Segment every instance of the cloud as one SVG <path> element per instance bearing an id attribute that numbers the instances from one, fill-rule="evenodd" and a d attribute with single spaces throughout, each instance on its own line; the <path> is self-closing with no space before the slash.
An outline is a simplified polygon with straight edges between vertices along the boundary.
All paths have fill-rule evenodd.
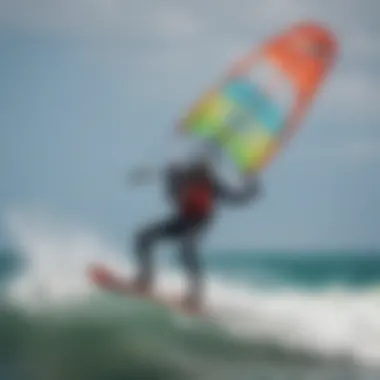
<path id="1" fill-rule="evenodd" d="M 378 100 L 380 96 L 380 79 L 378 75 L 373 75 L 369 74 L 365 71 L 355 70 L 343 70 L 335 73 L 329 78 L 325 87 L 322 91 L 320 109 L 328 118 L 332 118 L 346 123 L 354 120 L 357 122 L 359 119 L 363 125 L 370 120 L 377 119 L 380 115 L 380 110 L 378 106 Z"/>
<path id="2" fill-rule="evenodd" d="M 358 139 L 358 140 L 348 143 L 341 149 L 341 157 L 348 162 L 353 160 L 357 162 L 380 161 L 380 139 L 376 140 L 377 139 Z"/>
<path id="3" fill-rule="evenodd" d="M 380 164 L 380 135 L 379 138 L 366 136 L 366 137 L 361 136 L 356 138 L 347 138 L 343 141 L 330 141 L 322 145 L 318 144 L 313 145 L 309 144 L 306 148 L 301 150 L 300 154 L 305 162 L 311 161 L 316 163 L 327 162 L 337 164 L 349 165 L 356 164 L 362 165 Z"/>
<path id="4" fill-rule="evenodd" d="M 183 72 L 178 89 L 186 85 L 185 80 L 193 83 L 196 73 L 201 71 L 215 79 L 233 61 L 264 38 L 299 20 L 312 19 L 325 23 L 336 32 L 341 44 L 341 52 L 338 64 L 321 95 L 320 110 L 333 111 L 341 115 L 360 114 L 362 118 L 378 117 L 377 100 L 380 94 L 380 74 L 376 68 L 380 62 L 380 48 L 378 43 L 380 32 L 377 16 L 380 6 L 377 0 L 368 0 L 364 3 L 358 0 L 239 0 L 208 0 L 177 1 L 163 0 L 128 0 L 37 0 L 32 3 L 28 0 L 3 0 L 0 4 L 0 22 L 2 27 L 52 34 L 56 33 L 73 38 L 87 38 L 96 40 L 96 49 L 102 50 L 115 43 L 119 49 L 123 47 L 130 60 L 135 60 L 137 69 L 143 67 L 156 73 L 161 70 L 165 79 L 165 72 L 178 77 Z M 140 58 L 138 51 L 133 58 L 128 48 L 147 50 Z"/>
<path id="5" fill-rule="evenodd" d="M 359 60 L 362 62 L 366 60 L 375 60 L 378 62 L 380 59 L 380 47 L 378 42 L 379 34 L 377 33 L 371 33 L 368 31 L 362 30 L 358 30 L 350 36 L 347 42 L 349 46 L 349 52 L 350 54 L 349 59 Z"/>
<path id="6" fill-rule="evenodd" d="M 178 6 L 172 6 L 160 7 L 160 5 L 155 13 L 155 22 L 156 30 L 160 31 L 164 37 L 171 39 L 175 39 L 194 38 L 198 36 L 202 30 L 201 24 L 192 13 L 189 9 L 187 10 Z"/>
<path id="7" fill-rule="evenodd" d="M 92 2 L 85 0 L 80 0 L 76 1 L 70 0 L 65 1 L 59 0 L 47 1 L 43 0 L 39 0 L 31 2 L 26 0 L 5 0 L 0 3 L 0 18 L 2 27 L 10 27 L 29 30 L 44 31 L 52 33 L 59 32 L 70 35 L 74 32 L 79 33 L 89 26 L 99 26 L 106 21 L 111 21 L 109 17 L 114 18 L 117 14 L 108 6 L 111 2 L 96 0 Z"/>
<path id="8" fill-rule="evenodd" d="M 344 38 L 348 31 L 362 32 L 369 29 L 373 33 L 379 33 L 379 28 L 374 14 L 380 7 L 376 0 L 367 0 L 364 6 L 360 0 L 336 0 L 328 1 L 306 0 L 241 0 L 237 2 L 233 0 L 210 0 L 206 3 L 201 0 L 186 1 L 180 0 L 175 2 L 168 0 L 131 0 L 127 1 L 115 0 L 37 0 L 32 3 L 28 0 L 3 0 L 0 4 L 0 19 L 2 24 L 23 27 L 53 29 L 57 27 L 63 32 L 72 33 L 72 29 L 76 27 L 79 33 L 91 28 L 95 33 L 97 28 L 113 30 L 119 33 L 125 31 L 129 32 L 131 24 L 135 27 L 139 26 L 140 30 L 145 29 L 153 33 L 157 32 L 155 26 L 165 31 L 170 31 L 169 35 L 179 32 L 189 36 L 197 31 L 200 23 L 204 24 L 205 33 L 224 35 L 223 30 L 230 34 L 237 30 L 247 34 L 246 39 L 251 39 L 249 31 L 270 33 L 300 19 L 311 18 L 328 23 Z"/>

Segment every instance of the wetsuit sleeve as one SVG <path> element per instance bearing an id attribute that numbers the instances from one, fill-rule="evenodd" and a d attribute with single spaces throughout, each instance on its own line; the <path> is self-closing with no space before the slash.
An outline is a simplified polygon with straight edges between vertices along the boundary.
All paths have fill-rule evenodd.
<path id="1" fill-rule="evenodd" d="M 245 203 L 256 198 L 261 192 L 261 187 L 257 176 L 251 176 L 246 178 L 245 176 L 243 186 L 237 189 L 230 187 L 225 185 L 220 182 L 215 182 L 217 196 L 222 200 L 234 203 Z"/>

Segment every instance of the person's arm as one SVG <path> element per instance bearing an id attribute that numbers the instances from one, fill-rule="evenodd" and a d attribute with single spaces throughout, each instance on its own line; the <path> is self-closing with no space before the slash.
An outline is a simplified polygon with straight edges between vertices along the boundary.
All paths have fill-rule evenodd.
<path id="1" fill-rule="evenodd" d="M 140 167 L 134 169 L 128 173 L 128 184 L 131 185 L 135 186 L 144 185 L 150 183 L 157 177 L 158 173 L 157 174 L 158 171 L 149 167 Z"/>
<path id="2" fill-rule="evenodd" d="M 163 181 L 166 193 L 171 197 L 175 196 L 178 191 L 178 189 L 183 177 L 183 166 L 179 163 L 172 163 L 165 167 L 161 167 L 151 168 L 153 167 L 138 168 L 130 172 L 128 176 L 128 181 L 129 185 L 134 186 L 139 186 L 148 184 L 154 181 Z"/>
<path id="3" fill-rule="evenodd" d="M 238 188 L 233 188 L 225 185 L 220 182 L 216 183 L 216 188 L 218 197 L 223 200 L 233 203 L 238 204 L 243 204 L 256 198 L 260 195 L 262 191 L 260 182 L 257 175 L 252 175 L 243 177 L 243 185 Z"/>
<path id="4" fill-rule="evenodd" d="M 180 166 L 178 162 L 173 162 L 168 165 L 159 165 L 139 166 L 134 168 L 127 173 L 127 180 L 129 184 L 135 186 L 149 184 L 158 180 L 164 180 L 166 184 L 168 182 L 172 182 L 177 175 Z"/>
<path id="5" fill-rule="evenodd" d="M 172 199 L 176 197 L 180 184 L 181 180 L 183 176 L 183 171 L 180 165 L 176 164 L 172 164 L 168 166 L 164 172 L 164 179 L 167 195 Z"/>

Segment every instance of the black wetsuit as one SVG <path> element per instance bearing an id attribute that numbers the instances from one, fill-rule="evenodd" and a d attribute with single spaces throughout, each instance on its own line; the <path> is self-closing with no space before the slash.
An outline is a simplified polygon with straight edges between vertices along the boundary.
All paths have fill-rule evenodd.
<path id="1" fill-rule="evenodd" d="M 217 201 L 223 200 L 240 204 L 244 204 L 256 196 L 259 189 L 258 183 L 255 177 L 248 179 L 243 189 L 233 190 L 221 184 L 210 171 L 204 168 L 195 167 L 184 168 L 172 167 L 167 170 L 166 177 L 167 192 L 170 200 L 174 203 L 175 212 L 169 217 L 144 228 L 137 234 L 135 251 L 137 255 L 140 272 L 138 278 L 141 284 L 151 285 L 153 272 L 152 263 L 152 246 L 161 239 L 174 239 L 180 244 L 180 257 L 184 267 L 191 279 L 191 292 L 193 296 L 199 296 L 201 289 L 201 267 L 198 254 L 198 244 L 202 234 L 212 219 Z"/>

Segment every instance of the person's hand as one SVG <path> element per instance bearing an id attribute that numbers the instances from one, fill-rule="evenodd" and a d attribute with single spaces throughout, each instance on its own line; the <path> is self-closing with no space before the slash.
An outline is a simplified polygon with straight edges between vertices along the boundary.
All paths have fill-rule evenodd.
<path id="1" fill-rule="evenodd" d="M 242 179 L 246 182 L 251 182 L 257 179 L 258 175 L 258 171 L 252 168 L 246 168 L 242 173 Z"/>

